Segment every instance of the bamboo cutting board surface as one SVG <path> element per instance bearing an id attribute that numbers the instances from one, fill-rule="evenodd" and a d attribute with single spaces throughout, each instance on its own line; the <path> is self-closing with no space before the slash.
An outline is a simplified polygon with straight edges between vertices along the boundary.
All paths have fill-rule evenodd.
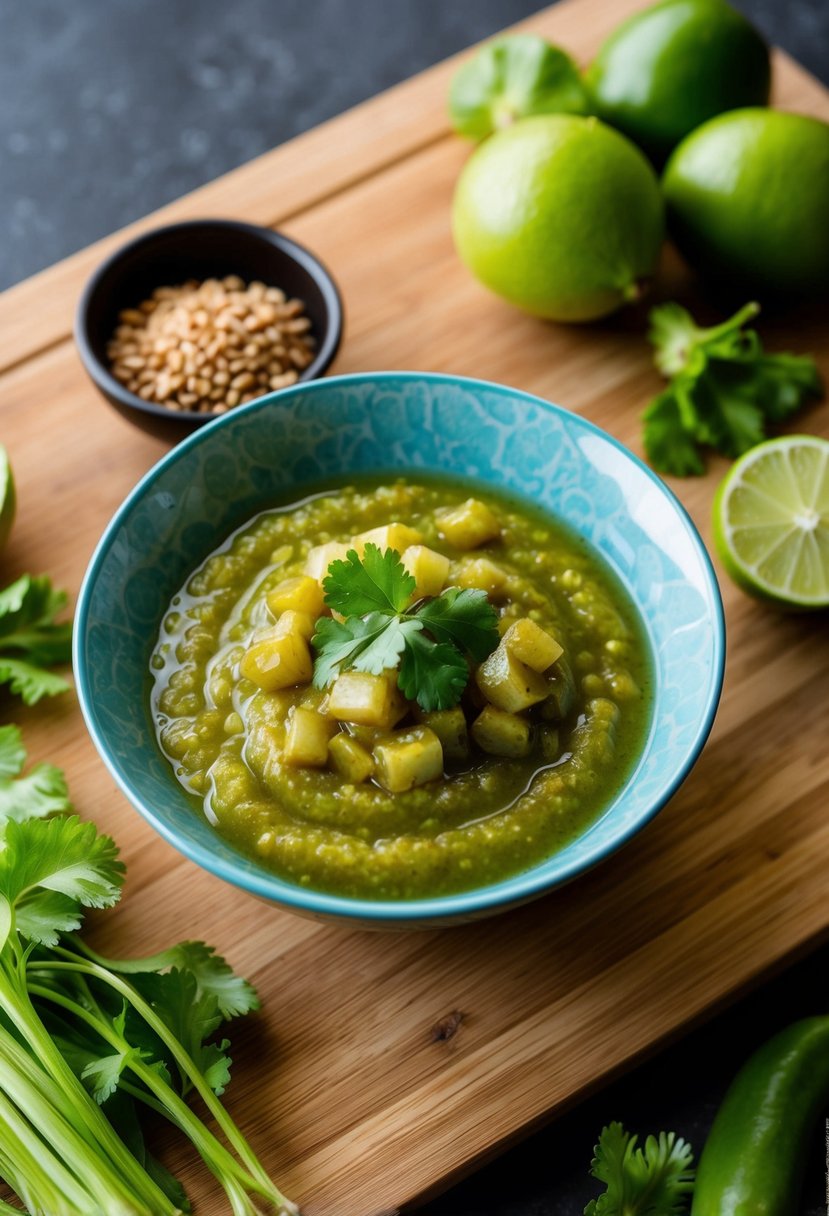
<path id="1" fill-rule="evenodd" d="M 206 875 L 163 843 L 119 795 L 87 737 L 73 695 L 19 714 L 32 759 L 49 759 L 65 767 L 77 809 L 117 838 L 129 868 L 124 901 L 94 922 L 93 940 L 111 956 L 150 952 L 185 936 L 209 940 L 259 986 L 264 1010 L 233 1030 L 235 1073 L 228 1106 L 280 1184 L 312 1216 L 380 1216 L 426 1195 L 655 1048 L 790 956 L 823 938 L 828 928 L 829 652 L 825 621 L 781 618 L 746 599 L 722 576 L 730 647 L 723 701 L 710 742 L 690 778 L 662 814 L 620 854 L 579 882 L 517 912 L 466 928 L 384 936 L 303 920 L 273 909 Z M 47 572 L 74 594 L 102 527 L 129 489 L 166 448 L 129 426 L 101 401 L 81 369 L 71 338 L 72 315 L 83 281 L 106 253 L 139 229 L 180 218 L 222 215 L 278 226 L 318 252 L 337 277 L 346 300 L 348 332 L 335 371 L 399 368 L 445 370 L 509 383 L 581 412 L 639 452 L 637 413 L 660 385 L 643 336 L 646 309 L 582 329 L 544 324 L 514 311 L 479 288 L 454 257 L 449 232 L 449 197 L 468 148 L 448 132 L 444 96 L 456 61 L 449 61 L 307 134 L 0 296 L 0 437 L 10 450 L 19 489 L 19 517 L 0 572 L 6 582 L 24 571 Z M 582 63 L 638 0 L 570 0 L 522 24 L 570 48 Z M 795 320 L 761 323 L 769 347 L 816 353 L 829 378 L 829 321 L 814 311 Z M 829 118 L 829 93 L 780 53 L 775 62 L 776 104 Z M 205 1216 L 225 1211 L 204 1170 L 172 1135 L 165 1154 Z M 707 477 L 672 483 L 708 541 L 710 498 L 726 464 L 715 460 Z M 657 294 L 698 304 L 677 260 L 668 253 Z M 822 404 L 797 424 L 829 434 L 829 406 Z"/>

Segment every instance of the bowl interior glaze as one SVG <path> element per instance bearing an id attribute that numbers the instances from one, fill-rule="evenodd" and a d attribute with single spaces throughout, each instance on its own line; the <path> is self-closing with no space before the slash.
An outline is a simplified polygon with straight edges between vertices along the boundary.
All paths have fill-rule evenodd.
<path id="1" fill-rule="evenodd" d="M 349 917 L 375 927 L 464 921 L 531 899 L 581 873 L 616 850 L 663 806 L 691 768 L 708 734 L 718 702 L 723 675 L 724 629 L 719 591 L 707 553 L 688 516 L 659 479 L 611 437 L 576 415 L 510 388 L 445 375 L 393 372 L 344 376 L 298 386 L 223 416 L 172 450 L 132 491 L 109 525 L 90 564 L 80 597 L 75 632 L 75 669 L 82 709 L 98 749 L 124 793 L 161 835 L 204 868 L 260 896 L 310 915 Z M 655 694 L 647 743 L 635 769 L 602 816 L 576 840 L 540 866 L 492 886 L 436 899 L 392 903 L 363 901 L 314 892 L 284 882 L 225 842 L 195 811 L 156 744 L 148 707 L 149 658 L 168 602 L 203 558 L 237 527 L 263 508 L 298 498 L 314 484 L 374 471 L 464 476 L 527 499 L 561 519 L 603 555 L 638 604 L 653 653 Z"/>

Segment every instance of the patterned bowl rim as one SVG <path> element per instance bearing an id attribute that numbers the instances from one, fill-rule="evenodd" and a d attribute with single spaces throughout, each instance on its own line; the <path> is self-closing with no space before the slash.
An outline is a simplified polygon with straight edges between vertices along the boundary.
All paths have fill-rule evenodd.
<path id="1" fill-rule="evenodd" d="M 91 557 L 78 597 L 73 635 L 73 665 L 80 705 L 87 729 L 109 773 L 132 806 L 174 848 L 208 872 L 255 895 L 305 914 L 368 922 L 419 922 L 464 919 L 527 902 L 580 876 L 616 852 L 657 815 L 681 785 L 695 763 L 710 733 L 721 695 L 725 664 L 725 619 L 720 591 L 710 556 L 688 512 L 670 488 L 643 461 L 609 433 L 582 416 L 528 392 L 493 382 L 446 373 L 393 370 L 349 373 L 303 383 L 270 394 L 220 416 L 178 443 L 139 480 L 110 520 Z M 296 886 L 263 869 L 251 873 L 193 840 L 185 838 L 134 791 L 115 763 L 109 744 L 98 727 L 84 651 L 92 598 L 98 575 L 113 540 L 135 506 L 170 467 L 241 417 L 297 397 L 375 381 L 404 383 L 415 381 L 477 389 L 529 402 L 559 417 L 564 423 L 601 437 L 648 478 L 673 509 L 677 521 L 690 539 L 706 579 L 707 598 L 712 610 L 710 681 L 693 740 L 687 745 L 681 766 L 639 816 L 586 855 L 566 861 L 566 849 L 530 869 L 491 885 L 455 894 L 413 900 L 377 901 L 339 896 Z"/>

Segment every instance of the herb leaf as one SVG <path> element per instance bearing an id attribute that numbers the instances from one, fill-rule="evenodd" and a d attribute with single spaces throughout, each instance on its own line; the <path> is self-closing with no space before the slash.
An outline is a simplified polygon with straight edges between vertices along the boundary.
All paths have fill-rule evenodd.
<path id="1" fill-rule="evenodd" d="M 728 456 L 737 457 L 766 438 L 766 424 L 780 422 L 823 391 L 817 367 L 810 357 L 785 354 L 765 355 L 757 332 L 743 327 L 759 312 L 759 306 L 751 302 L 718 327 L 698 328 L 690 314 L 676 303 L 667 303 L 651 311 L 649 337 L 655 348 L 655 364 L 672 382 L 643 412 L 643 442 L 649 460 L 659 470 L 680 476 L 705 472 L 699 446 L 709 446 Z"/>
<path id="2" fill-rule="evenodd" d="M 355 550 L 349 550 L 345 560 L 336 560 L 329 565 L 329 572 L 323 583 L 326 605 L 346 617 L 363 616 L 374 611 L 397 614 L 403 612 L 410 602 L 416 587 L 416 580 L 406 570 L 396 550 L 388 549 L 381 551 L 377 544 L 367 543 L 361 559 Z"/>
<path id="3" fill-rule="evenodd" d="M 381 636 L 388 627 L 390 618 L 377 612 L 369 614 L 364 618 L 358 616 L 350 617 L 341 622 L 330 618 L 320 618 L 317 622 L 312 642 L 318 653 L 314 666 L 313 681 L 314 687 L 323 688 L 332 683 L 342 668 L 353 667 L 358 656 Z"/>
<path id="4" fill-rule="evenodd" d="M 46 576 L 34 577 L 25 575 L 0 592 L 0 683 L 9 683 L 12 692 L 21 696 L 26 704 L 34 704 L 43 696 L 52 696 L 71 687 L 65 679 L 41 669 L 54 665 L 68 664 L 71 657 L 71 622 L 55 623 L 54 617 L 66 606 L 66 593 L 54 589 Z"/>
<path id="5" fill-rule="evenodd" d="M 111 907 L 119 898 L 124 866 L 117 860 L 117 848 L 109 837 L 98 835 L 92 823 L 82 823 L 75 815 L 45 820 L 8 821 L 5 826 L 4 847 L 0 855 L 0 894 L 14 910 L 18 931 L 32 940 L 51 945 L 56 944 L 59 931 L 65 931 L 70 920 L 74 929 L 80 922 L 80 907 Z"/>
<path id="6" fill-rule="evenodd" d="M 452 587 L 408 613 L 403 610 L 410 603 L 416 584 L 393 549 L 382 552 L 374 545 L 368 543 L 363 560 L 352 549 L 346 561 L 332 561 L 324 585 L 328 605 L 338 612 L 353 612 L 343 622 L 321 617 L 312 640 L 317 651 L 313 682 L 318 689 L 328 686 L 342 670 L 351 669 L 379 675 L 385 670 L 400 668 L 398 686 L 408 699 L 417 701 L 424 711 L 449 708 L 457 703 L 470 675 L 464 653 L 479 663 L 498 645 L 497 616 L 484 591 Z M 385 598 L 385 606 L 358 613 L 368 603 L 378 604 Z"/>
<path id="7" fill-rule="evenodd" d="M 637 1137 L 626 1132 L 620 1123 L 612 1123 L 603 1129 L 594 1150 L 590 1175 L 606 1184 L 606 1191 L 596 1199 L 590 1201 L 584 1210 L 584 1216 L 679 1216 L 686 1211 L 686 1200 L 693 1188 L 692 1148 L 685 1141 L 671 1133 L 660 1133 L 658 1137 L 648 1136 L 642 1149 L 637 1147 Z"/>
<path id="8" fill-rule="evenodd" d="M 85 955 L 109 970 L 124 975 L 163 971 L 174 967 L 181 971 L 186 971 L 194 977 L 199 996 L 206 994 L 214 997 L 223 1020 L 248 1013 L 259 1008 L 259 1000 L 253 986 L 246 980 L 236 975 L 222 956 L 216 953 L 213 947 L 201 941 L 183 941 L 151 957 L 125 960 L 116 960 L 99 956 L 83 943 L 82 947 Z"/>
<path id="9" fill-rule="evenodd" d="M 407 699 L 416 701 L 425 712 L 450 708 L 457 704 L 469 678 L 469 669 L 462 655 L 452 644 L 434 642 L 422 633 L 407 635 L 406 646 L 401 663 L 398 684 Z"/>
<path id="10" fill-rule="evenodd" d="M 367 647 L 358 654 L 352 665 L 355 670 L 380 675 L 384 670 L 397 668 L 408 643 L 408 639 L 422 630 L 423 626 L 419 619 L 405 619 L 397 617 L 386 618 L 386 628 Z"/>
<path id="11" fill-rule="evenodd" d="M 0 831 L 7 820 L 21 821 L 34 818 L 44 818 L 52 814 L 71 811 L 65 778 L 61 770 L 50 764 L 35 765 L 26 776 L 19 776 L 25 764 L 26 754 L 19 728 L 13 725 L 0 727 Z"/>
<path id="12" fill-rule="evenodd" d="M 417 617 L 439 642 L 448 642 L 467 652 L 475 662 L 482 662 L 498 644 L 497 613 L 489 602 L 485 590 L 451 587 L 434 599 L 425 603 L 418 611 Z"/>

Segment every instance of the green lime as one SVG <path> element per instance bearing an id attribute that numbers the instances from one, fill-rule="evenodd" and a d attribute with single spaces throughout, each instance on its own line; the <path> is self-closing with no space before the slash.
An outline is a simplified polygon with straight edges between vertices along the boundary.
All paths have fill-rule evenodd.
<path id="1" fill-rule="evenodd" d="M 4 546 L 8 538 L 14 520 L 16 507 L 16 498 L 14 482 L 11 467 L 6 450 L 0 443 L 0 550 Z"/>
<path id="2" fill-rule="evenodd" d="M 674 152 L 665 169 L 663 182 L 671 233 L 691 265 L 727 293 L 768 299 L 806 296 L 829 290 L 829 124 L 818 119 L 774 110 L 754 108 L 734 111 L 711 120 L 687 137 Z"/>
<path id="3" fill-rule="evenodd" d="M 565 52 L 536 34 L 515 34 L 487 43 L 457 70 L 451 82 L 449 98 L 449 111 L 452 124 L 458 134 L 478 141 L 521 118 L 533 115 L 562 112 L 585 114 L 589 109 L 586 90 L 577 67 Z"/>
<path id="4" fill-rule="evenodd" d="M 529 117 L 490 137 L 472 155 L 459 177 L 453 204 L 453 232 L 459 255 L 473 273 L 490 289 L 531 314 L 562 321 L 587 321 L 610 313 L 626 302 L 637 298 L 656 267 L 664 229 L 663 206 L 657 178 L 643 154 L 622 135 L 593 118 L 564 115 Z"/>
<path id="5" fill-rule="evenodd" d="M 790 610 L 812 610 L 829 608 L 829 441 L 815 436 L 797 435 L 772 439 L 753 448 L 736 462 L 719 487 L 713 505 L 713 525 L 716 548 L 728 572 L 745 591 Z"/>
<path id="6" fill-rule="evenodd" d="M 624 21 L 604 43 L 585 76 L 595 113 L 633 139 L 658 163 L 662 163 L 673 148 L 685 135 L 714 115 L 739 107 L 766 104 L 769 96 L 770 66 L 768 47 L 750 23 L 724 0 L 664 0 Z"/>

